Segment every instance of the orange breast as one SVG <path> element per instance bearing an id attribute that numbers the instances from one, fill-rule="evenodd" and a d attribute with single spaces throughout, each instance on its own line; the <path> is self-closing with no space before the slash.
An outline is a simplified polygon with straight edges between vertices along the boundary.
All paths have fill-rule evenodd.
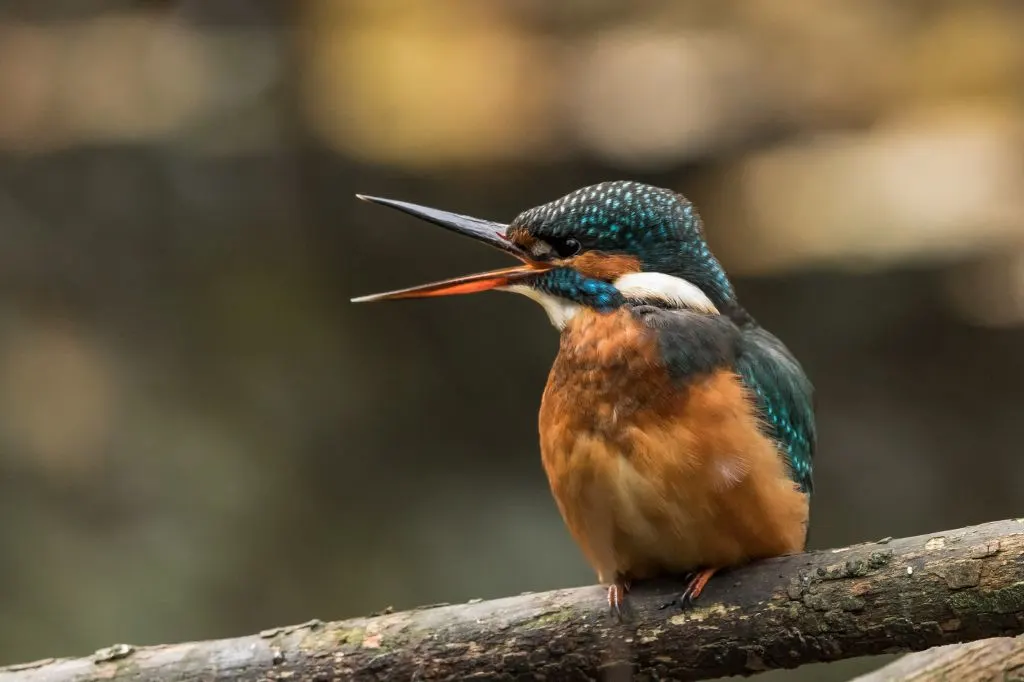
<path id="1" fill-rule="evenodd" d="M 720 568 L 803 549 L 808 511 L 808 500 L 787 477 L 783 462 L 771 441 L 761 433 L 750 397 L 737 376 L 727 369 L 702 377 L 684 387 L 671 382 L 661 363 L 655 333 L 638 322 L 627 310 L 604 315 L 583 310 L 563 332 L 560 351 L 550 375 L 541 406 L 540 425 L 542 460 L 555 498 L 565 522 L 603 583 L 621 577 L 642 578 L 706 567 Z"/>

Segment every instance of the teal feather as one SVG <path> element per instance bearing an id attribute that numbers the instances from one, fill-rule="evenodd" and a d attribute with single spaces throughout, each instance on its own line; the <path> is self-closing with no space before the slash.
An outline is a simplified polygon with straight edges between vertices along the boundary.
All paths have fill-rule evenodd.
<path id="1" fill-rule="evenodd" d="M 776 442 L 789 467 L 791 475 L 802 491 L 809 493 L 813 490 L 813 460 L 817 439 L 813 405 L 813 388 L 799 363 L 778 339 L 761 327 L 749 326 L 743 329 L 736 365 L 737 371 L 744 383 L 753 394 L 767 434 Z"/>
<path id="2" fill-rule="evenodd" d="M 733 299 L 734 292 L 723 268 L 711 252 L 704 238 L 703 224 L 698 212 L 689 199 L 671 190 L 631 181 L 609 181 L 581 188 L 553 201 L 524 211 L 511 222 L 510 233 L 522 230 L 542 240 L 554 240 L 571 237 L 577 240 L 585 250 L 597 250 L 612 253 L 628 253 L 639 257 L 644 270 L 674 275 L 688 280 L 700 287 L 716 305 L 722 306 Z"/>

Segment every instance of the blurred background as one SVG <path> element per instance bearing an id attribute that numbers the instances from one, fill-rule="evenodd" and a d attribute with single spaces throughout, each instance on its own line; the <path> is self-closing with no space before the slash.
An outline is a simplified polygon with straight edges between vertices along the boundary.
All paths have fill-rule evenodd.
<path id="1" fill-rule="evenodd" d="M 540 308 L 522 297 L 494 295 L 355 307 L 349 297 L 508 264 L 502 255 L 399 214 L 357 202 L 355 192 L 395 197 L 501 221 L 585 184 L 627 177 L 677 189 L 693 199 L 746 307 L 795 351 L 816 385 L 820 436 L 811 536 L 815 548 L 927 532 L 1022 514 L 1024 471 L 1024 5 L 1006 0 L 730 0 L 726 1 L 366 0 L 0 0 L 0 664 L 88 652 L 119 640 L 140 644 L 245 634 L 275 625 L 592 583 L 594 579 L 557 515 L 539 461 L 535 414 L 558 340 Z M 770 674 L 765 679 L 840 680 L 885 662 L 872 659 Z"/>

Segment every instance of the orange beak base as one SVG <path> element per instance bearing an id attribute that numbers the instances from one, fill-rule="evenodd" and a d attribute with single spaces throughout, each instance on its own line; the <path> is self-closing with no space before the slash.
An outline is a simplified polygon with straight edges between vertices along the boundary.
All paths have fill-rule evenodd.
<path id="1" fill-rule="evenodd" d="M 511 285 L 550 269 L 548 266 L 524 265 L 454 278 L 393 291 L 353 298 L 351 302 L 356 303 L 469 294 L 490 290 Z"/>

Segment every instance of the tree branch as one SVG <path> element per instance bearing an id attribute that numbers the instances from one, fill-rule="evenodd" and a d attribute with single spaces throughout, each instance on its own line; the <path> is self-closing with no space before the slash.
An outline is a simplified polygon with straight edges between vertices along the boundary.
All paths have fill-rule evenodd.
<path id="1" fill-rule="evenodd" d="M 960 680 L 964 682 L 986 682 L 990 680 L 1024 680 L 1024 636 L 1013 638 L 1004 637 L 938 647 L 925 651 L 909 654 L 875 671 L 856 678 L 850 682 L 942 682 L 949 680 Z"/>
<path id="2" fill-rule="evenodd" d="M 533 679 L 614 679 L 631 671 L 657 679 L 698 680 L 875 654 L 919 650 L 943 644 L 1024 633 L 1024 522 L 1022 518 L 905 539 L 887 540 L 769 560 L 715 576 L 693 610 L 657 609 L 680 588 L 670 583 L 636 585 L 630 595 L 632 611 L 624 624 L 609 617 L 603 590 L 592 586 L 458 605 L 442 606 L 324 624 L 313 622 L 241 638 L 150 647 L 111 647 L 89 658 L 48 661 L 0 669 L 0 682 L 83 682 L 91 680 L 333 680 Z"/>

